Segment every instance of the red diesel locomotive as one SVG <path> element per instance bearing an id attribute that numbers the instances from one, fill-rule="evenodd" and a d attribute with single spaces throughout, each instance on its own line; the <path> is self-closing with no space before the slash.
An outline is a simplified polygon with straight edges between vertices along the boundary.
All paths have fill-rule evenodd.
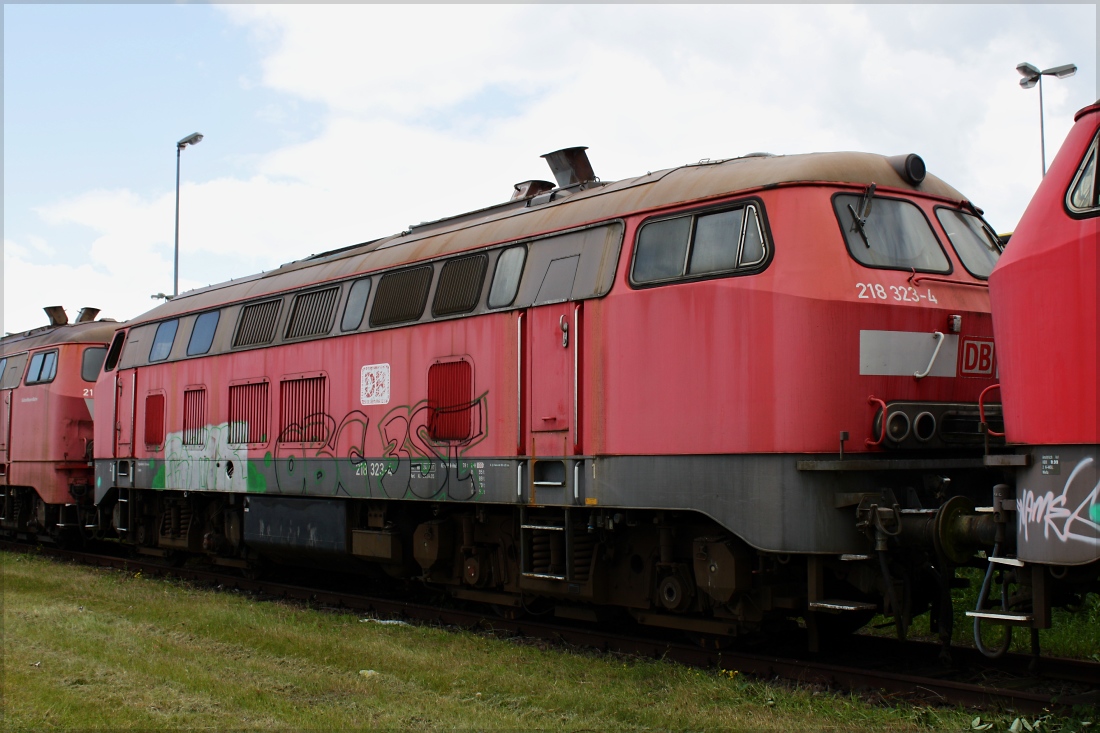
<path id="1" fill-rule="evenodd" d="M 596 179 L 582 147 L 545 155 L 557 180 L 519 183 L 510 201 L 285 265 L 277 270 L 184 294 L 126 324 L 113 339 L 98 384 L 95 445 L 97 526 L 148 553 L 203 552 L 219 563 L 248 566 L 263 558 L 357 566 L 447 589 L 455 596 L 517 608 L 539 601 L 565 616 L 594 619 L 598 607 L 622 608 L 641 623 L 727 636 L 757 631 L 773 621 L 802 616 L 811 630 L 858 627 L 879 610 L 895 615 L 901 633 L 912 615 L 931 607 L 948 639 L 953 572 L 1013 526 L 994 506 L 993 487 L 1008 481 L 1014 457 L 1002 455 L 1000 405 L 984 404 L 984 435 L 978 397 L 997 380 L 987 280 L 1002 244 L 973 203 L 925 170 L 920 157 L 840 153 L 711 160 L 607 184 Z"/>
<path id="2" fill-rule="evenodd" d="M 118 324 L 108 319 L 95 321 L 99 309 L 83 308 L 72 325 L 60 305 L 46 308 L 51 325 L 0 339 L 0 529 L 33 533 L 58 539 L 66 529 L 83 530 L 86 523 L 94 524 L 92 449 L 94 391 L 108 343 Z"/>
<path id="3" fill-rule="evenodd" d="M 1033 575 L 1034 602 L 1021 609 L 1003 608 L 1001 613 L 1012 622 L 1047 626 L 1052 592 L 1046 585 L 1057 578 L 1061 592 L 1097 590 L 1100 565 L 1100 396 L 1097 379 L 1100 303 L 1096 292 L 1100 277 L 1100 187 L 1097 176 L 1100 139 L 1100 106 L 1099 102 L 1077 112 L 1075 123 L 1012 236 L 1012 243 L 990 277 L 1006 436 L 1026 460 L 1019 470 L 1016 487 L 1016 558 L 1008 568 L 1023 580 Z"/>

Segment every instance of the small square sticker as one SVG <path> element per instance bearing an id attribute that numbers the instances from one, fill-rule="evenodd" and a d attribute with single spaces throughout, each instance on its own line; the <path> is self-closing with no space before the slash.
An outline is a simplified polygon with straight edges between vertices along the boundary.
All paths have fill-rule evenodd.
<path id="1" fill-rule="evenodd" d="M 366 365 L 361 368 L 361 405 L 369 405 L 388 404 L 390 400 L 390 366 L 387 362 L 383 364 Z"/>

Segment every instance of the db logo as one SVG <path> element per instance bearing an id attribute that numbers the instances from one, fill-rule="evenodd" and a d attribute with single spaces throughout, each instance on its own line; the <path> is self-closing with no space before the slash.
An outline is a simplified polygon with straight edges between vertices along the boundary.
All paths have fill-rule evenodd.
<path id="1" fill-rule="evenodd" d="M 961 367 L 961 374 L 966 375 L 972 375 L 977 376 L 992 375 L 994 370 L 994 345 L 992 340 L 966 338 L 962 339 Z"/>

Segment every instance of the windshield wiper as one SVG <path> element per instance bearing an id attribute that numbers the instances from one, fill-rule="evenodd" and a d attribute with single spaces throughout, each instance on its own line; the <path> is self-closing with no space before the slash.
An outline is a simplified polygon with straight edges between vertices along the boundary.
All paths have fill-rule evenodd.
<path id="1" fill-rule="evenodd" d="M 857 231 L 860 235 L 867 247 L 871 248 L 865 226 L 871 210 L 873 196 L 876 189 L 876 185 L 873 181 L 865 191 L 858 204 L 858 210 L 848 203 L 847 207 L 853 219 L 853 224 L 852 231 Z"/>

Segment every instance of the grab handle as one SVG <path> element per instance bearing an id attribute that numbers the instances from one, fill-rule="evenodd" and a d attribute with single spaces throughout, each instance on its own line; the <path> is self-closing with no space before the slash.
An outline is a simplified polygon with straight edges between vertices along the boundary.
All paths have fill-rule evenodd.
<path id="1" fill-rule="evenodd" d="M 994 431 L 988 427 L 988 424 L 985 419 L 984 410 L 984 399 L 986 394 L 992 390 L 1000 390 L 1000 383 L 986 387 L 980 394 L 978 400 L 979 414 L 980 422 L 987 425 L 986 430 L 989 435 L 997 437 L 1004 437 L 1005 433 Z"/>
<path id="2" fill-rule="evenodd" d="M 915 378 L 921 379 L 928 376 L 938 356 L 944 340 L 944 333 L 935 330 L 933 337 L 936 341 L 936 345 L 927 367 L 923 372 L 919 371 L 914 373 Z"/>

